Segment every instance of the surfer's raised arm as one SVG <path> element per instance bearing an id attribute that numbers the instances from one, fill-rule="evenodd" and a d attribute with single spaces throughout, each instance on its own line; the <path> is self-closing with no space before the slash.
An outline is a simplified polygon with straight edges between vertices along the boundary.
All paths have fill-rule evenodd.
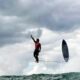
<path id="1" fill-rule="evenodd" d="M 32 35 L 31 36 L 32 40 L 35 42 L 36 42 Z"/>

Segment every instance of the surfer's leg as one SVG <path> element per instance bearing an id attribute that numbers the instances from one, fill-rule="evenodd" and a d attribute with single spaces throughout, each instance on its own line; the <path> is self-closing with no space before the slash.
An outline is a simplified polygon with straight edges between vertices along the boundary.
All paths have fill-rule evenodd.
<path id="1" fill-rule="evenodd" d="M 36 50 L 34 50 L 34 57 L 36 61 Z"/>
<path id="2" fill-rule="evenodd" d="M 37 63 L 38 61 L 39 63 L 39 57 L 38 59 L 39 52 L 40 51 L 36 50 L 34 52 L 34 57 Z"/>
<path id="3" fill-rule="evenodd" d="M 37 50 L 36 57 L 36 61 L 39 62 L 39 58 L 38 55 L 39 57 L 39 52 Z"/>
<path id="4" fill-rule="evenodd" d="M 39 59 L 37 55 L 35 57 L 37 64 L 39 61 Z"/>

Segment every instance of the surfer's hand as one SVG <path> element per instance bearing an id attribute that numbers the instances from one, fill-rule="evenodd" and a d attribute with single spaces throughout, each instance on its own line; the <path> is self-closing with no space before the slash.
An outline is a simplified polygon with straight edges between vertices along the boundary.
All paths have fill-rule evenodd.
<path id="1" fill-rule="evenodd" d="M 31 37 L 32 39 L 32 34 Z"/>

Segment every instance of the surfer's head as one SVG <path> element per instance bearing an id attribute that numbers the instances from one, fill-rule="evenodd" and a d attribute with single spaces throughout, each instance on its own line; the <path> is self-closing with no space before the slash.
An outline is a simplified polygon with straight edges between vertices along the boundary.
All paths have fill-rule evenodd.
<path id="1" fill-rule="evenodd" d="M 36 42 L 39 42 L 39 39 L 37 37 Z"/>

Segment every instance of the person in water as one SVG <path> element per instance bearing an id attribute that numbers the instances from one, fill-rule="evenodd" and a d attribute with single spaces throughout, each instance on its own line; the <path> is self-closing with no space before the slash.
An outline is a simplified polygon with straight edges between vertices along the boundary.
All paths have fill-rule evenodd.
<path id="1" fill-rule="evenodd" d="M 39 39 L 37 39 L 35 40 L 31 34 L 31 37 L 35 44 L 34 57 L 37 63 L 39 62 L 39 57 L 38 59 L 39 53 L 41 50 L 41 42 L 40 44 Z"/>

